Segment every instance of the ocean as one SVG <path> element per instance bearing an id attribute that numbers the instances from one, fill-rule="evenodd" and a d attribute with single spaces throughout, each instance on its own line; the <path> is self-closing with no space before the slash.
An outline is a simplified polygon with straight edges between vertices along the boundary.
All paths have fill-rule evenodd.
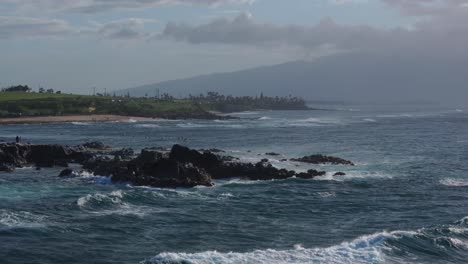
<path id="1" fill-rule="evenodd" d="M 85 172 L 74 178 L 58 178 L 60 168 L 45 169 L 23 168 L 11 173 L 0 173 L 0 263 L 144 263 L 148 264 L 258 263 L 466 263 L 468 256 L 468 109 L 457 109 L 435 105 L 387 105 L 342 104 L 317 106 L 327 110 L 307 111 L 262 111 L 235 113 L 237 120 L 155 120 L 151 122 L 66 123 L 62 124 L 0 126 L 0 140 L 13 141 L 17 134 L 30 143 L 53 143 L 75 145 L 90 141 L 101 141 L 116 148 L 130 147 L 138 151 L 145 147 L 158 146 L 169 147 L 176 143 L 199 149 L 218 148 L 244 161 L 255 162 L 267 157 L 274 166 L 303 171 L 314 168 L 328 171 L 327 175 L 310 180 L 294 179 L 267 181 L 249 181 L 235 178 L 216 182 L 216 186 L 187 189 L 163 189 L 111 183 L 108 177 L 90 175 Z M 336 156 L 353 161 L 357 166 L 310 165 L 281 160 L 318 153 Z M 338 171 L 346 172 L 347 176 L 331 176 Z M 278 152 L 281 156 L 266 156 L 266 152 Z"/>

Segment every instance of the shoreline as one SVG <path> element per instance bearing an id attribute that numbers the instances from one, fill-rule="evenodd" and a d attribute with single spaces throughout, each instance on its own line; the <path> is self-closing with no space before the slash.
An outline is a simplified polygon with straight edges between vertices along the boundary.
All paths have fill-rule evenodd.
<path id="1" fill-rule="evenodd" d="M 97 122 L 128 121 L 132 120 L 141 121 L 152 121 L 161 119 L 159 118 L 154 118 L 138 117 L 130 116 L 108 115 L 72 115 L 68 116 L 48 116 L 26 117 L 0 118 L 0 125 L 30 124 L 38 124 L 59 123 L 82 122 Z"/>

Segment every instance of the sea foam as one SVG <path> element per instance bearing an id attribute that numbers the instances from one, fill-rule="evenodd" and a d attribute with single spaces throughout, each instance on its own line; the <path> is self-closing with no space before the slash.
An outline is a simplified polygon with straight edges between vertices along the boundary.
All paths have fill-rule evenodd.
<path id="1" fill-rule="evenodd" d="M 458 187 L 467 187 L 468 185 L 468 180 L 464 179 L 448 178 L 444 178 L 446 179 L 439 180 L 440 184 L 447 186 Z"/>
<path id="2" fill-rule="evenodd" d="M 389 239 L 398 239 L 404 236 L 414 236 L 416 232 L 398 231 L 393 232 L 381 232 L 366 236 L 360 237 L 350 242 L 344 242 L 338 245 L 326 248 L 314 248 L 308 249 L 299 244 L 294 246 L 294 249 L 288 250 L 273 250 L 275 249 L 260 250 L 244 253 L 234 253 L 236 252 L 223 253 L 215 251 L 209 251 L 197 253 L 162 253 L 142 263 L 162 264 L 167 263 L 175 263 L 206 264 L 212 263 L 225 264 L 232 264 L 236 263 L 245 264 L 254 263 L 283 264 L 296 263 L 294 264 L 311 263 L 375 263 L 384 262 L 386 256 L 382 251 L 385 241 Z"/>

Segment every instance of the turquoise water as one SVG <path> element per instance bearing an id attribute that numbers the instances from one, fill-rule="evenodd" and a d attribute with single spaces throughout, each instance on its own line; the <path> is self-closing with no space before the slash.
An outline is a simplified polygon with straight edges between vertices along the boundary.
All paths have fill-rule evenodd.
<path id="1" fill-rule="evenodd" d="M 0 173 L 0 263 L 465 263 L 468 256 L 468 115 L 465 110 L 431 106 L 384 106 L 342 105 L 329 107 L 332 111 L 252 112 L 237 113 L 241 120 L 128 122 L 112 123 L 77 123 L 38 125 L 13 125 L 0 127 L 0 140 L 11 140 L 18 134 L 31 143 L 77 144 L 92 140 L 99 140 L 116 147 L 131 147 L 137 150 L 151 146 L 170 146 L 176 142 L 195 148 L 220 148 L 246 161 L 256 161 L 266 157 L 265 152 L 277 152 L 283 155 L 270 160 L 275 166 L 301 170 L 317 168 L 329 171 L 327 176 L 311 180 L 294 179 L 260 182 L 235 179 L 218 181 L 214 188 L 174 189 L 143 188 L 122 184 L 111 184 L 108 178 L 86 175 L 71 179 L 58 179 L 59 169 L 20 169 L 11 174 Z M 357 167 L 327 166 L 309 166 L 278 160 L 317 153 L 334 155 L 355 161 Z M 331 177 L 337 171 L 347 172 L 345 177 Z"/>

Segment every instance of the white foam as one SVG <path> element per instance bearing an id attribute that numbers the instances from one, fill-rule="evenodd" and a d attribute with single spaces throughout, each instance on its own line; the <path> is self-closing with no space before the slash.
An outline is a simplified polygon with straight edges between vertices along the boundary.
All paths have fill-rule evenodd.
<path id="1" fill-rule="evenodd" d="M 468 180 L 464 179 L 449 178 L 446 178 L 441 180 L 440 179 L 439 183 L 446 186 L 459 187 L 467 187 L 468 185 Z"/>
<path id="2" fill-rule="evenodd" d="M 258 112 L 250 111 L 246 111 L 242 112 L 238 112 L 232 113 L 229 115 L 254 115 L 259 114 Z"/>
<path id="3" fill-rule="evenodd" d="M 215 251 L 209 251 L 191 254 L 189 253 L 162 253 L 149 260 L 149 263 L 180 263 L 203 264 L 215 263 L 219 264 L 250 263 L 286 264 L 293 263 L 297 264 L 308 263 L 373 263 L 384 262 L 385 255 L 382 252 L 384 242 L 388 239 L 397 239 L 403 236 L 413 236 L 416 232 L 397 231 L 393 232 L 382 232 L 367 236 L 360 237 L 350 242 L 344 242 L 336 246 L 325 248 L 317 248 L 307 249 L 299 244 L 295 245 L 293 250 L 273 250 L 275 249 L 260 250 L 244 253 L 234 253 L 236 252 L 223 253 Z"/>
<path id="4" fill-rule="evenodd" d="M 45 217 L 33 214 L 28 212 L 22 211 L 15 212 L 7 210 L 2 209 L 0 212 L 0 228 L 4 227 L 9 228 L 40 228 L 46 226 L 44 221 Z"/>
<path id="5" fill-rule="evenodd" d="M 88 179 L 92 181 L 94 183 L 105 185 L 113 183 L 112 182 L 112 177 L 110 176 L 97 176 L 90 172 L 86 171 L 82 171 L 78 173 L 77 172 L 77 176 L 84 179 Z"/>
<path id="6" fill-rule="evenodd" d="M 370 118 L 367 118 L 363 119 L 363 121 L 368 122 L 374 123 L 378 121 L 377 120 Z"/>
<path id="7" fill-rule="evenodd" d="M 202 128 L 207 126 L 205 125 L 190 123 L 180 123 L 182 124 L 178 124 L 175 126 L 182 128 Z"/>
<path id="8" fill-rule="evenodd" d="M 135 126 L 135 127 L 144 128 L 159 128 L 162 126 L 155 124 L 138 124 L 136 125 Z"/>
<path id="9" fill-rule="evenodd" d="M 273 118 L 266 116 L 262 116 L 264 117 L 259 118 L 259 120 L 270 120 Z"/>
<path id="10" fill-rule="evenodd" d="M 329 181 L 342 181 L 355 179 L 376 178 L 393 178 L 393 176 L 388 174 L 383 173 L 374 171 L 345 171 L 346 175 L 344 176 L 335 176 L 333 175 L 337 172 L 327 172 L 325 176 L 323 176 L 315 177 L 314 180 Z"/>
<path id="11" fill-rule="evenodd" d="M 91 125 L 91 123 L 83 122 L 71 122 L 71 124 L 75 125 L 86 126 Z"/>
<path id="12" fill-rule="evenodd" d="M 325 124 L 342 124 L 342 121 L 337 119 L 327 118 L 321 118 L 311 117 L 311 118 L 296 120 L 296 122 L 302 123 L 300 122 L 308 123 Z"/>
<path id="13" fill-rule="evenodd" d="M 124 195 L 123 191 L 119 190 L 112 192 L 108 194 L 103 194 L 99 193 L 93 194 L 89 194 L 85 196 L 78 198 L 77 203 L 78 206 L 82 208 L 86 207 L 90 203 L 94 201 L 95 202 L 109 202 L 115 204 L 122 204 L 122 199 Z"/>
<path id="14" fill-rule="evenodd" d="M 336 197 L 336 193 L 334 192 L 318 192 L 317 194 L 322 198 L 327 198 Z"/>

